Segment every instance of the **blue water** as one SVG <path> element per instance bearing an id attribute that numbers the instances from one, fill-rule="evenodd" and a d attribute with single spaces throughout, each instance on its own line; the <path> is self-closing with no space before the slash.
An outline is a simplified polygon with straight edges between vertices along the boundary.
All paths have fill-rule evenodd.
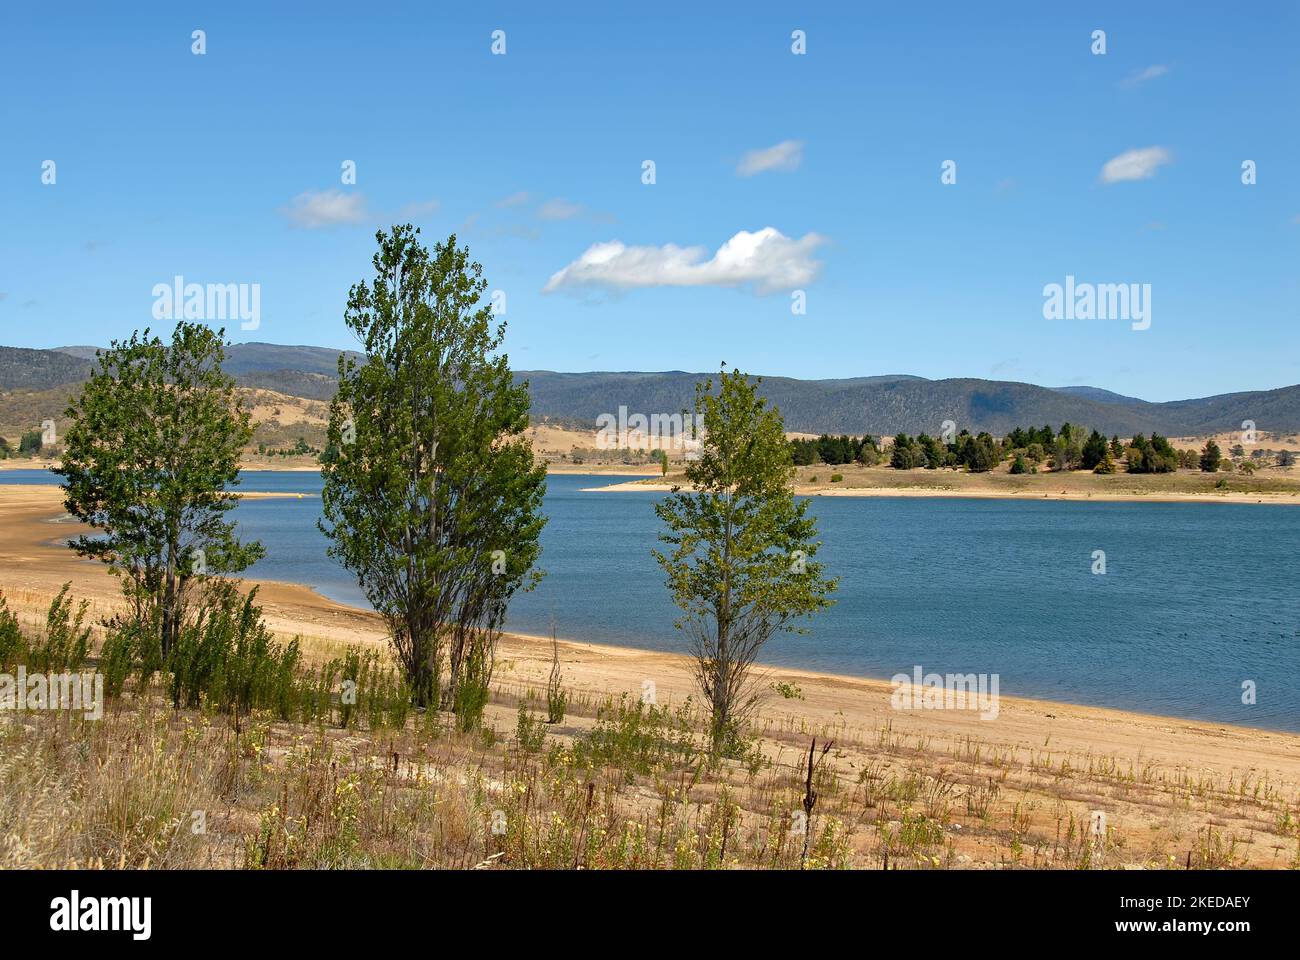
<path id="1" fill-rule="evenodd" d="M 824 546 L 819 556 L 840 582 L 836 605 L 808 622 L 807 636 L 776 636 L 763 651 L 766 662 L 855 675 L 888 677 L 921 665 L 926 672 L 998 673 L 1003 693 L 1277 729 L 1300 730 L 1300 577 L 1300 508 L 1274 505 L 1117 503 L 921 498 L 813 498 Z M 582 488 L 618 482 L 610 477 L 561 475 L 548 477 L 541 587 L 513 601 L 508 626 L 522 632 L 548 634 L 553 616 L 560 637 L 663 650 L 683 650 L 661 572 L 650 555 L 660 529 L 653 493 L 583 493 Z M 302 492 L 303 497 L 243 501 L 234 513 L 243 537 L 261 539 L 269 552 L 247 575 L 306 584 L 343 603 L 366 605 L 356 581 L 326 555 L 327 540 L 318 531 L 320 477 L 313 473 L 253 472 L 243 476 L 243 490 Z M 0 472 L 0 483 L 51 482 L 44 471 Z M 1241 704 L 1242 680 L 1256 681 L 1256 705 Z M 1092 574 L 1094 550 L 1106 551 L 1107 574 Z"/>

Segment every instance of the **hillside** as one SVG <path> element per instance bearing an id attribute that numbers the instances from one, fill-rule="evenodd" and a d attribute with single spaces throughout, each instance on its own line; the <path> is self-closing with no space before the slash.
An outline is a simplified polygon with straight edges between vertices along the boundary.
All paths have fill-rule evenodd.
<path id="1" fill-rule="evenodd" d="M 1017 426 L 1074 423 L 1129 437 L 1137 432 L 1189 436 L 1239 429 L 1243 420 L 1254 420 L 1260 429 L 1291 433 L 1300 430 L 1300 386 L 1164 403 L 1152 403 L 1091 388 L 1052 389 L 1030 384 L 967 378 L 931 380 L 915 377 L 883 377 L 814 381 L 774 377 L 764 378 L 761 392 L 781 409 L 788 431 L 880 434 L 938 432 L 944 420 L 953 420 L 960 428 L 1002 435 Z M 616 413 L 620 404 L 631 412 L 670 413 L 691 405 L 695 383 L 706 375 L 680 372 L 654 373 L 556 373 L 548 371 L 519 371 L 516 377 L 528 380 L 534 401 L 534 415 L 593 422 L 601 413 Z"/>
<path id="2" fill-rule="evenodd" d="M 1024 383 L 968 378 L 931 380 L 904 374 L 818 380 L 765 376 L 761 392 L 782 410 L 789 431 L 811 433 L 938 433 L 944 420 L 952 420 L 960 428 L 1002 435 L 1017 426 L 1073 423 L 1128 437 L 1139 432 L 1189 437 L 1240 429 L 1243 421 L 1253 420 L 1261 430 L 1283 435 L 1300 432 L 1300 386 L 1156 403 L 1089 386 L 1051 388 Z M 696 383 L 708 374 L 685 372 L 561 372 L 535 370 L 515 372 L 516 379 L 529 382 L 534 417 L 589 429 L 601 414 L 616 414 L 622 405 L 631 413 L 670 414 L 691 407 Z M 62 409 L 68 396 L 88 373 L 93 346 L 43 350 L 0 347 L 0 429 L 33 422 Z M 334 394 L 339 350 L 320 347 L 249 343 L 230 346 L 226 368 L 242 386 L 321 403 Z"/>

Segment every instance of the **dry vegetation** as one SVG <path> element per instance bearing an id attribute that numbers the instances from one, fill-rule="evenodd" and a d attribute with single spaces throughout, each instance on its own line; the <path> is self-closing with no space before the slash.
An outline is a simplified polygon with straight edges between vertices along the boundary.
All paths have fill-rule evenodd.
<path id="1" fill-rule="evenodd" d="M 546 724 L 546 676 L 522 660 L 502 662 L 482 729 L 460 732 L 445 714 L 353 710 L 344 722 L 337 696 L 309 722 L 268 711 L 233 716 L 211 708 L 175 711 L 159 689 L 126 691 L 97 723 L 64 713 L 0 713 L 0 867 L 227 868 L 439 867 L 458 868 L 799 868 L 821 868 L 1183 868 L 1300 867 L 1300 791 L 1263 770 L 1237 772 L 1066 748 L 1045 732 L 1040 743 L 1015 746 L 968 735 L 905 732 L 889 719 L 871 726 L 802 716 L 801 690 L 787 688 L 759 713 L 742 754 L 716 762 L 703 753 L 704 720 L 683 697 L 653 707 L 634 695 L 572 687 L 564 720 Z M 809 742 L 833 745 L 814 775 L 815 808 L 802 830 Z M 306 660 L 319 666 L 339 648 L 305 641 Z M 1105 830 L 1095 837 L 1090 825 L 1094 810 L 1105 811 Z"/>

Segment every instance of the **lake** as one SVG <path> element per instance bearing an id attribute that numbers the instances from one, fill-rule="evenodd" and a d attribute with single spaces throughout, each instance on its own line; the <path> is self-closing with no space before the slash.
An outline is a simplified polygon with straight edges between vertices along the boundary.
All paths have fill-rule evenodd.
<path id="1" fill-rule="evenodd" d="M 808 622 L 808 635 L 775 637 L 764 650 L 764 662 L 838 673 L 886 678 L 919 665 L 927 672 L 999 673 L 1002 693 L 1278 729 L 1300 730 L 1300 596 L 1297 591 L 1300 507 L 1269 505 L 824 497 L 812 499 L 824 545 L 819 556 L 840 582 L 836 605 Z M 513 601 L 507 625 L 518 632 L 548 634 L 553 617 L 560 638 L 682 652 L 662 574 L 650 555 L 661 526 L 652 508 L 660 493 L 582 493 L 582 488 L 620 482 L 618 477 L 555 475 L 549 477 L 541 565 L 547 575 L 538 589 Z M 247 575 L 306 584 L 340 603 L 367 605 L 353 578 L 326 555 L 327 541 L 318 530 L 320 476 L 313 473 L 251 472 L 243 476 L 243 490 L 301 492 L 304 498 L 245 500 L 234 513 L 243 537 L 263 540 L 268 553 Z M 51 482 L 42 471 L 5 471 L 0 483 Z M 1257 704 L 1241 704 L 1244 680 L 1256 682 Z M 1095 550 L 1105 550 L 1107 572 L 1092 574 Z"/>

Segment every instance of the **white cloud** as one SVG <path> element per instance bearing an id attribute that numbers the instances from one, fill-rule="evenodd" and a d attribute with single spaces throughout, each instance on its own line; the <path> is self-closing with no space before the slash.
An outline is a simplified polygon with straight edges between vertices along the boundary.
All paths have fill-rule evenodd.
<path id="1" fill-rule="evenodd" d="M 342 224 L 353 224 L 362 222 L 367 217 L 364 198 L 360 193 L 344 193 L 335 189 L 321 192 L 306 192 L 299 194 L 283 212 L 294 225 L 306 229 L 314 229 Z"/>
<path id="2" fill-rule="evenodd" d="M 1169 69 L 1167 65 L 1159 64 L 1147 67 L 1122 81 L 1122 85 L 1128 87 L 1136 87 L 1150 80 L 1158 78 L 1168 73 Z"/>
<path id="3" fill-rule="evenodd" d="M 1162 147 L 1153 146 L 1128 151 L 1113 158 L 1104 165 L 1100 175 L 1101 182 L 1109 184 L 1124 181 L 1148 179 L 1154 176 L 1157 169 L 1173 159 L 1169 151 Z"/>
<path id="4" fill-rule="evenodd" d="M 542 219 L 555 221 L 576 219 L 585 213 L 585 209 L 581 204 L 573 203 L 561 198 L 555 198 L 544 203 L 537 209 L 537 216 Z"/>
<path id="5" fill-rule="evenodd" d="M 745 154 L 737 168 L 737 174 L 743 177 L 749 177 L 763 172 L 774 171 L 790 172 L 796 170 L 802 162 L 804 141 L 788 140 L 767 148 L 754 150 Z"/>
<path id="6" fill-rule="evenodd" d="M 408 220 L 421 219 L 437 212 L 440 208 L 440 201 L 434 199 L 432 200 L 405 204 L 399 211 L 399 219 Z"/>
<path id="7" fill-rule="evenodd" d="M 822 263 L 812 258 L 814 252 L 826 239 L 812 232 L 795 241 L 769 226 L 755 232 L 740 231 L 723 244 L 710 259 L 704 247 L 654 246 L 627 246 L 616 240 L 592 245 L 579 258 L 551 276 L 543 292 L 578 286 L 600 286 L 619 289 L 667 286 L 739 286 L 753 283 L 759 293 L 796 288 L 815 280 Z"/>
<path id="8" fill-rule="evenodd" d="M 527 203 L 531 196 L 528 191 L 519 191 L 502 198 L 495 202 L 494 206 L 501 208 L 506 208 L 518 206 Z"/>

